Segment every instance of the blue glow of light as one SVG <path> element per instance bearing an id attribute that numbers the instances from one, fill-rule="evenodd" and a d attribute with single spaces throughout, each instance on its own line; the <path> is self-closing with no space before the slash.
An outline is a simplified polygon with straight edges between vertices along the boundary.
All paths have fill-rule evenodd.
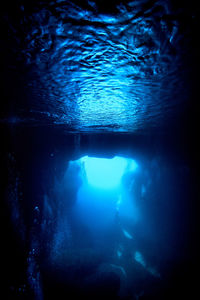
<path id="1" fill-rule="evenodd" d="M 146 266 L 146 263 L 142 254 L 138 251 L 136 251 L 134 255 L 134 257 L 135 261 L 142 265 L 145 269 Z"/>
<path id="2" fill-rule="evenodd" d="M 117 156 L 116 155 L 113 159 L 90 157 L 86 156 L 81 159 L 82 162 L 84 162 L 84 166 L 88 183 L 93 186 L 100 189 L 112 189 L 117 188 L 120 184 L 121 179 L 123 175 L 126 171 L 134 171 L 137 167 L 137 165 L 135 161 L 121 157 Z"/>

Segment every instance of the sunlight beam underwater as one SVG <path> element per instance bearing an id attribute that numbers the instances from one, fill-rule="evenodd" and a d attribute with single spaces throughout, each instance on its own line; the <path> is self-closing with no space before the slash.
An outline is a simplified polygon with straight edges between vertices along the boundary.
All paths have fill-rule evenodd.
<path id="1" fill-rule="evenodd" d="M 131 172 L 136 170 L 138 166 L 136 162 L 134 160 L 117 156 L 111 159 L 105 158 L 103 158 L 91 157 L 86 156 L 81 158 L 82 163 L 83 161 L 85 170 L 88 183 L 92 186 L 99 189 L 114 189 L 118 187 L 119 187 L 122 176 L 127 172 Z"/>

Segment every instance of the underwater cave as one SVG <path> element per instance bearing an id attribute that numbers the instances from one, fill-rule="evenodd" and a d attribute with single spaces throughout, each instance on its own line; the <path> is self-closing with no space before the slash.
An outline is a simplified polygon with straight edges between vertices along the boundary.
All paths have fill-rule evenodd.
<path id="1" fill-rule="evenodd" d="M 157 0 L 153 1 L 97 0 L 54 0 L 16 1 L 12 0 L 3 4 L 0 14 L 1 71 L 2 99 L 0 114 L 0 129 L 1 139 L 0 156 L 1 234 L 2 286 L 1 292 L 4 299 L 35 300 L 66 299 L 107 300 L 142 300 L 193 299 L 197 297 L 198 279 L 194 273 L 199 256 L 198 241 L 199 184 L 198 175 L 199 171 L 198 114 L 197 110 L 199 46 L 198 39 L 199 20 L 195 1 Z"/>

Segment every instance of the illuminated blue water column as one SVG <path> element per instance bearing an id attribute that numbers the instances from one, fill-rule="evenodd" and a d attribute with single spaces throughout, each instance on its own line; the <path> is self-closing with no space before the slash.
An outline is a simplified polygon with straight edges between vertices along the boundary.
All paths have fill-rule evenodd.
<path id="1" fill-rule="evenodd" d="M 117 215 L 123 219 L 126 218 L 135 218 L 134 214 L 135 214 L 134 206 L 132 197 L 126 189 L 122 181 L 123 176 L 128 173 L 134 176 L 134 172 L 138 169 L 138 165 L 134 160 L 127 158 L 116 156 L 113 159 L 92 157 L 85 156 L 76 162 L 81 165 L 83 181 L 83 184 L 79 190 L 76 206 L 76 211 L 79 216 L 81 221 L 87 225 L 93 233 L 106 231 L 109 227 L 114 225 L 116 220 Z"/>
<path id="2" fill-rule="evenodd" d="M 114 189 L 118 187 L 119 187 L 123 174 L 127 171 L 132 171 L 137 168 L 137 165 L 135 161 L 131 160 L 121 157 L 117 156 L 111 159 L 91 157 L 86 156 L 82 158 L 81 159 L 81 160 L 84 164 L 84 166 L 88 182 L 90 185 L 100 189 Z"/>

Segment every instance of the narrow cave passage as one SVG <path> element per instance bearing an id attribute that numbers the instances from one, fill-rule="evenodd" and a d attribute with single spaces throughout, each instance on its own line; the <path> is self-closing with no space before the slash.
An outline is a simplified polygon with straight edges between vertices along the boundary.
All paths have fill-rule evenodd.
<path id="1" fill-rule="evenodd" d="M 143 170 L 139 162 L 131 158 L 119 156 L 108 158 L 84 156 L 74 161 L 69 161 L 68 167 L 66 171 L 61 185 L 56 186 L 58 195 L 63 188 L 66 197 L 61 197 L 65 202 L 65 206 L 62 202 L 62 210 L 58 218 L 58 227 L 52 245 L 52 257 L 55 263 L 60 262 L 68 268 L 70 264 L 70 259 L 74 261 L 74 256 L 78 256 L 80 264 L 84 270 L 82 274 L 87 274 L 88 271 L 91 276 L 97 275 L 103 278 L 109 272 L 113 273 L 120 281 L 120 285 L 116 285 L 116 290 L 122 298 L 125 297 L 134 281 L 140 280 L 139 278 L 145 274 L 155 280 L 160 278 L 160 274 L 155 263 L 149 262 L 145 256 L 146 250 L 140 241 L 140 226 L 143 231 L 147 227 L 140 202 L 146 191 L 146 186 L 137 178 L 141 178 Z M 94 274 L 90 274 L 92 266 L 96 265 Z M 76 270 L 78 263 L 74 262 L 72 270 Z M 73 201 L 69 200 L 73 197 Z"/>

